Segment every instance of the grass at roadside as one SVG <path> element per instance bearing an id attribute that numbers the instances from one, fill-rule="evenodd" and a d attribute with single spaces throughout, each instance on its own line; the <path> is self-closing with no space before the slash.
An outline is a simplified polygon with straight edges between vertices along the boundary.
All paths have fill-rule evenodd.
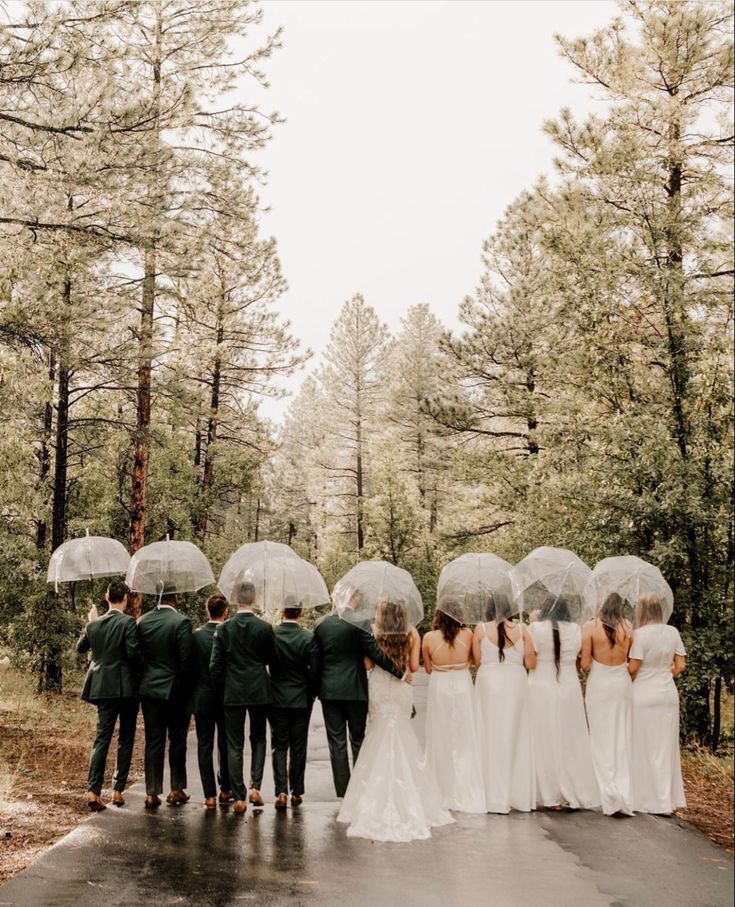
<path id="1" fill-rule="evenodd" d="M 85 799 L 87 769 L 90 748 L 95 731 L 96 709 L 79 700 L 79 677 L 67 680 L 67 692 L 61 696 L 48 697 L 35 695 L 35 677 L 12 669 L 0 672 L 0 883 L 22 869 L 41 851 L 55 842 L 88 815 Z M 133 775 L 142 769 L 142 727 L 136 741 Z"/>
<path id="2" fill-rule="evenodd" d="M 734 828 L 733 811 L 735 807 L 733 792 L 733 778 L 734 762 L 732 752 L 719 756 L 712 755 L 708 750 L 689 748 L 682 751 L 682 766 L 688 807 L 681 812 L 680 816 L 693 824 L 716 842 L 732 853 L 734 849 Z"/>

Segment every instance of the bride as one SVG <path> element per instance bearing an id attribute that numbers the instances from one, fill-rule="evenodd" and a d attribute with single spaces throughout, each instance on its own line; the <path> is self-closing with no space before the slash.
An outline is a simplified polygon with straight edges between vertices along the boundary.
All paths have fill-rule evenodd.
<path id="1" fill-rule="evenodd" d="M 404 842 L 431 837 L 431 827 L 452 823 L 453 819 L 447 811 L 441 808 L 439 791 L 425 764 L 420 745 L 411 725 L 412 693 L 410 686 L 366 660 L 369 675 L 369 721 L 366 735 L 338 816 L 338 821 L 349 824 L 347 835 L 381 841 Z M 407 621 L 403 602 L 383 599 L 378 606 L 374 628 L 377 643 L 399 668 L 415 672 L 419 665 L 419 634 Z"/>

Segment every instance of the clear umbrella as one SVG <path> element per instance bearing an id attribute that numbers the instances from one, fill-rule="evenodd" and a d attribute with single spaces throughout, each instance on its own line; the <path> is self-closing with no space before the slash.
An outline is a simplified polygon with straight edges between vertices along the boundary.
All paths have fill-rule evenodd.
<path id="1" fill-rule="evenodd" d="M 397 622 L 395 633 L 405 632 L 405 625 L 414 626 L 424 617 L 424 609 L 420 594 L 409 572 L 385 561 L 365 561 L 356 565 L 335 584 L 332 595 L 333 607 L 340 616 L 352 619 L 374 621 L 382 603 L 392 603 L 400 608 L 403 620 Z M 381 628 L 382 633 L 391 633 L 386 619 Z"/>
<path id="2" fill-rule="evenodd" d="M 126 574 L 130 561 L 130 555 L 124 546 L 117 540 L 105 537 L 91 536 L 87 532 L 86 536 L 69 540 L 58 547 L 51 556 L 47 574 L 47 582 L 54 583 L 57 590 L 59 582 L 70 582 Z"/>
<path id="3" fill-rule="evenodd" d="M 438 581 L 436 608 L 461 623 L 474 624 L 487 620 L 496 620 L 502 611 L 502 619 L 518 613 L 518 605 L 514 602 L 510 579 L 511 564 L 491 553 L 467 553 L 453 560 L 443 568 Z"/>
<path id="4" fill-rule="evenodd" d="M 593 570 L 585 594 L 587 610 L 609 625 L 615 625 L 615 614 L 620 611 L 622 619 L 634 623 L 636 607 L 642 596 L 655 595 L 660 602 L 663 624 L 668 621 L 673 611 L 674 599 L 672 590 L 658 568 L 636 556 L 611 556 L 600 561 Z"/>
<path id="5" fill-rule="evenodd" d="M 300 560 L 299 556 L 289 545 L 285 545 L 281 542 L 247 542 L 230 555 L 219 576 L 217 587 L 230 603 L 235 589 L 235 584 L 245 579 L 245 574 L 256 568 L 260 570 L 260 578 L 259 601 L 255 605 L 260 608 L 268 590 L 268 581 L 270 574 L 267 564 L 287 560 Z M 256 581 L 249 576 L 251 583 Z M 256 583 L 256 596 L 259 590 Z M 265 565 L 259 569 L 258 565 Z"/>
<path id="6" fill-rule="evenodd" d="M 144 546 L 132 556 L 126 577 L 126 582 L 131 591 L 158 596 L 196 591 L 206 586 L 214 584 L 214 578 L 209 562 L 201 550 L 191 542 L 171 539 Z"/>
<path id="7" fill-rule="evenodd" d="M 231 555 L 220 573 L 217 587 L 232 602 L 238 584 L 242 582 L 252 582 L 256 590 L 255 609 L 272 612 L 282 609 L 287 596 L 302 602 L 301 607 L 309 608 L 328 603 L 329 597 L 326 585 L 315 567 L 302 560 L 288 545 L 270 541 L 244 544 Z"/>
<path id="8" fill-rule="evenodd" d="M 533 618 L 563 620 L 581 622 L 590 617 L 585 608 L 585 590 L 591 576 L 591 570 L 577 555 L 566 549 L 544 546 L 532 551 L 511 570 L 511 582 L 514 596 L 520 609 Z"/>

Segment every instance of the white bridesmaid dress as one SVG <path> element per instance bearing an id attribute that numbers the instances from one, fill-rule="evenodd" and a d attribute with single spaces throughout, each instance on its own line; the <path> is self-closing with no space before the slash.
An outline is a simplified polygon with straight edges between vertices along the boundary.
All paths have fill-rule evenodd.
<path id="1" fill-rule="evenodd" d="M 410 686 L 375 665 L 369 676 L 369 714 L 366 734 L 338 815 L 338 821 L 349 824 L 346 835 L 378 841 L 402 842 L 430 838 L 432 827 L 449 824 L 454 821 L 449 813 L 441 807 L 439 789 L 425 764 L 419 741 L 411 725 L 412 691 Z"/>
<path id="2" fill-rule="evenodd" d="M 633 815 L 631 767 L 633 690 L 626 663 L 615 666 L 608 666 L 593 660 L 587 682 L 585 699 L 588 719 L 593 763 L 598 783 L 603 814 L 610 815 L 620 813 Z"/>
<path id="3" fill-rule="evenodd" d="M 591 749 L 582 693 L 575 664 L 581 649 L 581 628 L 575 623 L 559 621 L 558 625 L 561 641 L 561 653 L 559 678 L 556 673 L 551 620 L 530 623 L 529 628 L 537 653 L 537 667 L 529 674 L 529 692 L 531 708 L 531 726 L 536 777 L 536 794 L 537 804 L 544 807 L 565 806 L 572 808 L 593 808 L 600 806 L 600 797 L 592 760 Z"/>
<path id="4" fill-rule="evenodd" d="M 486 628 L 482 625 L 484 636 L 481 641 L 481 664 L 476 678 L 475 689 L 477 726 L 486 810 L 493 813 L 509 813 L 511 809 L 528 812 L 536 808 L 535 779 L 531 731 L 528 677 L 523 663 L 524 651 L 522 636 L 515 645 L 506 640 L 503 662 L 499 657 L 499 647 L 488 638 Z"/>
<path id="5" fill-rule="evenodd" d="M 681 768 L 679 741 L 679 696 L 671 671 L 674 655 L 687 655 L 679 632 L 675 627 L 662 624 L 650 624 L 635 630 L 629 658 L 641 660 L 642 664 L 633 684 L 632 773 L 633 807 L 637 812 L 668 814 L 686 807 Z"/>
<path id="6" fill-rule="evenodd" d="M 438 666 L 432 662 L 432 672 L 429 677 L 426 728 L 426 762 L 439 787 L 442 806 L 447 809 L 470 813 L 486 813 L 474 712 L 473 684 L 467 664 Z M 463 641 L 458 639 L 455 644 L 464 645 Z M 435 651 L 445 644 L 444 640 Z"/>

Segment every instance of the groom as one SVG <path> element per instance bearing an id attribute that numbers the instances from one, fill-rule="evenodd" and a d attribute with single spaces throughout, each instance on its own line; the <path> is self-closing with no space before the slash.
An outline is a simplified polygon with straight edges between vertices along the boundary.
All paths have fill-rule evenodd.
<path id="1" fill-rule="evenodd" d="M 397 677 L 411 681 L 411 675 L 398 669 L 378 645 L 371 633 L 369 623 L 356 617 L 353 610 L 357 603 L 354 596 L 342 614 L 332 613 L 319 620 L 314 631 L 314 641 L 319 657 L 321 672 L 319 690 L 328 742 L 334 784 L 337 797 L 344 797 L 350 778 L 350 768 L 347 749 L 347 734 L 349 730 L 353 765 L 357 758 L 365 735 L 368 711 L 368 684 L 364 658 L 368 658 L 381 668 Z"/>

